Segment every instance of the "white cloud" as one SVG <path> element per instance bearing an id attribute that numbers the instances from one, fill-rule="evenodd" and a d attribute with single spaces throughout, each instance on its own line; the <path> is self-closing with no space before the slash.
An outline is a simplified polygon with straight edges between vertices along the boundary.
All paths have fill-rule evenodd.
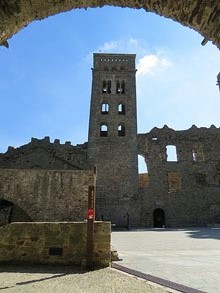
<path id="1" fill-rule="evenodd" d="M 194 52 L 191 48 L 185 52 L 184 58 L 178 53 L 172 52 L 172 63 L 166 57 L 159 54 L 154 57 L 142 58 L 138 64 L 141 70 L 137 79 L 138 121 L 139 131 L 145 132 L 156 126 L 161 127 L 165 124 L 174 129 L 185 129 L 190 128 L 193 123 L 199 127 L 204 126 L 209 128 L 212 123 L 219 127 L 219 115 L 220 101 L 219 92 L 215 84 L 219 70 L 219 63 L 220 59 L 219 53 L 214 46 L 198 47 Z"/>
<path id="2" fill-rule="evenodd" d="M 172 64 L 169 60 L 164 57 L 159 56 L 151 54 L 150 55 L 146 55 L 138 60 L 137 67 L 137 77 L 140 76 L 142 76 L 148 74 L 156 74 L 154 73 L 158 70 L 163 70 L 167 68 L 168 67 L 172 66 Z"/>
<path id="3" fill-rule="evenodd" d="M 98 52 L 105 53 L 117 53 L 130 54 L 128 53 L 136 54 L 140 57 L 139 58 L 143 56 L 147 53 L 147 47 L 148 47 L 145 41 L 141 39 L 129 38 L 128 39 L 124 39 L 118 40 L 117 41 L 113 40 L 108 42 L 106 42 L 102 45 L 99 46 L 96 51 Z"/>

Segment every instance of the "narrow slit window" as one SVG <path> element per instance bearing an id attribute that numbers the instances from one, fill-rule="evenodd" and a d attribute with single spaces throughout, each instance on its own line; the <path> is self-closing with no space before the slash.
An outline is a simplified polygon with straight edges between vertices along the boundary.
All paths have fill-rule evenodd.
<path id="1" fill-rule="evenodd" d="M 100 127 L 100 136 L 103 137 L 107 137 L 108 135 L 108 126 L 105 124 L 101 124 Z"/>
<path id="2" fill-rule="evenodd" d="M 176 146 L 174 145 L 167 145 L 166 147 L 166 151 L 167 161 L 177 162 L 178 161 L 177 159 L 177 155 Z"/>
<path id="3" fill-rule="evenodd" d="M 101 113 L 104 114 L 108 114 L 109 112 L 109 104 L 105 103 L 103 103 L 101 107 Z"/>
<path id="4" fill-rule="evenodd" d="M 124 125 L 120 124 L 119 126 L 118 124 L 118 136 L 125 136 L 125 129 Z"/>
<path id="5" fill-rule="evenodd" d="M 121 103 L 119 104 L 118 105 L 118 114 L 121 115 L 125 115 L 125 105 Z"/>

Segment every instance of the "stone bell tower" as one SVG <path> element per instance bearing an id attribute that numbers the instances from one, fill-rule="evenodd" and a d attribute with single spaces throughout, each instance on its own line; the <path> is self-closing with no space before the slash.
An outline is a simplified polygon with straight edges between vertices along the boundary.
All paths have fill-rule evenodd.
<path id="1" fill-rule="evenodd" d="M 136 198 L 138 191 L 138 173 L 137 150 L 137 122 L 136 99 L 136 83 L 135 54 L 106 54 L 96 53 L 94 56 L 94 62 L 92 72 L 92 86 L 88 144 L 88 158 L 91 163 L 97 166 L 97 189 L 96 210 L 97 220 L 103 219 L 111 221 L 119 226 L 123 226 L 136 225 L 136 218 L 132 211 L 132 203 Z"/>

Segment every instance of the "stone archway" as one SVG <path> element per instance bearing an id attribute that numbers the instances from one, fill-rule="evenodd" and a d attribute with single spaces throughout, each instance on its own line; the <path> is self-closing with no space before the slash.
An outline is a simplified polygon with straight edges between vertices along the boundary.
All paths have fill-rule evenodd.
<path id="1" fill-rule="evenodd" d="M 13 209 L 13 203 L 9 201 L 2 198 L 0 198 L 0 227 L 7 224 L 11 222 L 11 218 Z"/>
<path id="2" fill-rule="evenodd" d="M 31 219 L 28 215 L 26 211 L 25 211 L 16 204 L 15 203 L 10 201 L 3 198 L 0 198 L 0 227 L 4 225 L 8 224 L 12 222 L 27 222 L 31 221 Z"/>
<path id="3" fill-rule="evenodd" d="M 204 38 L 203 45 L 209 40 L 213 42 L 216 46 L 220 48 L 220 4 L 219 0 L 201 1 L 203 0 L 191 0 L 185 1 L 179 0 L 173 1 L 169 0 L 163 1 L 165 0 L 136 0 L 138 1 L 130 0 L 125 1 L 119 0 L 86 0 L 82 1 L 66 0 L 37 0 L 13 0 L 9 1 L 5 0 L 0 0 L 0 44 L 4 44 L 11 36 L 33 21 L 36 20 L 40 20 L 52 15 L 78 8 L 89 8 L 101 7 L 107 5 L 122 7 L 126 7 L 138 9 L 143 9 L 147 12 L 153 12 L 161 16 L 167 17 L 199 32 Z"/>

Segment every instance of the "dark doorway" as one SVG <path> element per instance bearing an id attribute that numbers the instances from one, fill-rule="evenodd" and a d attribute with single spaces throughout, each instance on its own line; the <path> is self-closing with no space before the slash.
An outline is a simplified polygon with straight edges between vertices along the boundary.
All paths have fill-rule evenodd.
<path id="1" fill-rule="evenodd" d="M 159 208 L 158 208 L 154 210 L 153 215 L 154 228 L 161 228 L 165 227 L 165 214 L 163 209 Z"/>

